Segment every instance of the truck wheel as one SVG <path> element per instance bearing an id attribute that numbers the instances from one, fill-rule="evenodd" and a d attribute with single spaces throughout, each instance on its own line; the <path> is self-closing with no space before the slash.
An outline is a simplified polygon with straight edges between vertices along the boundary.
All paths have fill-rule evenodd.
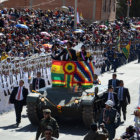
<path id="1" fill-rule="evenodd" d="M 31 123 L 31 124 L 36 125 L 38 125 L 40 121 L 39 116 L 38 118 L 38 113 L 36 104 L 34 103 L 27 103 L 27 114 L 29 119 Z"/>
<path id="2" fill-rule="evenodd" d="M 82 117 L 83 121 L 85 125 L 85 126 L 89 128 L 94 121 L 93 114 L 93 107 L 91 106 L 84 106 L 83 108 Z"/>

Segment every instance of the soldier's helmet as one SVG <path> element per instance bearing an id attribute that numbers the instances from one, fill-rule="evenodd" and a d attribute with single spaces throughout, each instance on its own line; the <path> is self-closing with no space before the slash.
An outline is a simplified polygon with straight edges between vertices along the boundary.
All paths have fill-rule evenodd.
<path id="1" fill-rule="evenodd" d="M 51 110 L 49 109 L 45 109 L 44 108 L 43 113 L 51 113 Z"/>

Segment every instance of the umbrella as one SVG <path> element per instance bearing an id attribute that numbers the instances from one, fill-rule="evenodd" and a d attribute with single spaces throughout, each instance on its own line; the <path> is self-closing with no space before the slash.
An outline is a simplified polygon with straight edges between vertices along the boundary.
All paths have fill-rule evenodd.
<path id="1" fill-rule="evenodd" d="M 23 24 L 17 24 L 16 26 L 17 28 L 21 28 L 28 29 L 28 26 L 27 26 Z"/>
<path id="2" fill-rule="evenodd" d="M 43 46 L 45 49 L 49 49 L 47 48 L 51 49 L 52 47 L 52 45 L 50 44 L 43 44 Z"/>
<path id="3" fill-rule="evenodd" d="M 109 28 L 105 25 L 99 25 L 99 28 L 102 29 L 107 30 Z"/>
<path id="4" fill-rule="evenodd" d="M 50 37 L 50 34 L 47 32 L 41 32 L 41 35 L 48 36 Z"/>
<path id="5" fill-rule="evenodd" d="M 99 25 L 99 28 L 107 28 L 107 26 L 105 25 Z"/>
<path id="6" fill-rule="evenodd" d="M 85 32 L 81 29 L 77 29 L 73 32 L 76 33 L 83 33 Z"/>
<path id="7" fill-rule="evenodd" d="M 66 44 L 68 41 L 69 40 L 62 40 L 64 41 L 60 41 L 59 44 L 62 45 Z"/>
<path id="8" fill-rule="evenodd" d="M 0 32 L 0 36 L 3 36 L 5 34 L 1 33 Z"/>
<path id="9" fill-rule="evenodd" d="M 61 9 L 66 12 L 69 11 L 69 8 L 65 6 L 62 6 Z"/>

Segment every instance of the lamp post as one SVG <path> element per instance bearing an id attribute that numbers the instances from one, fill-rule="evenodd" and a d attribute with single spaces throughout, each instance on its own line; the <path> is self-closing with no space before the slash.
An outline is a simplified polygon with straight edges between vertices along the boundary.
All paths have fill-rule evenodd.
<path id="1" fill-rule="evenodd" d="M 77 0 L 75 0 L 75 10 L 74 23 L 74 29 L 77 29 Z"/>
<path id="2" fill-rule="evenodd" d="M 33 0 L 30 0 L 30 9 L 32 9 Z"/>
<path id="3" fill-rule="evenodd" d="M 128 0 L 127 2 L 127 17 L 129 17 L 130 9 L 130 4 Z"/>
<path id="4" fill-rule="evenodd" d="M 63 5 L 61 6 L 65 6 L 66 4 L 65 5 L 65 0 L 61 0 L 63 1 Z"/>

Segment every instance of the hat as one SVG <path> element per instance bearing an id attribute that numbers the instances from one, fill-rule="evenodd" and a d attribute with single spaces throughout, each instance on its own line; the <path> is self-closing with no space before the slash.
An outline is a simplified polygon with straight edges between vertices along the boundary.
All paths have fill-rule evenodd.
<path id="1" fill-rule="evenodd" d="M 112 100 L 108 100 L 105 104 L 111 107 L 115 106 L 114 105 L 113 101 Z"/>
<path id="2" fill-rule="evenodd" d="M 44 108 L 43 113 L 51 113 L 51 110 L 49 109 L 45 109 Z"/>

